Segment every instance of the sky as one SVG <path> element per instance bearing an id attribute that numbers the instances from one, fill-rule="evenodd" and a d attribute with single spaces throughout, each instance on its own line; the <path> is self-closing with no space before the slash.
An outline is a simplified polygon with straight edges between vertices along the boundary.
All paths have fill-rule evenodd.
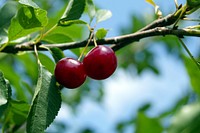
<path id="1" fill-rule="evenodd" d="M 164 50 L 160 45 L 156 45 L 154 49 L 155 49 L 157 56 L 156 63 L 161 71 L 161 74 L 158 76 L 149 71 L 147 71 L 140 76 L 135 76 L 119 68 L 112 77 L 104 81 L 103 83 L 105 90 L 104 100 L 103 101 L 102 106 L 100 106 L 95 102 L 90 99 L 85 99 L 79 107 L 81 111 L 77 116 L 73 116 L 71 110 L 65 105 L 63 105 L 57 117 L 56 116 L 56 121 L 64 121 L 70 125 L 70 133 L 78 133 L 80 129 L 89 126 L 94 128 L 97 133 L 115 133 L 114 129 L 114 125 L 118 122 L 122 120 L 127 120 L 132 116 L 136 115 L 138 109 L 141 105 L 149 102 L 153 105 L 149 111 L 147 115 L 154 117 L 173 106 L 175 102 L 182 97 L 188 92 L 189 84 L 189 80 L 184 66 L 181 61 L 177 58 L 175 58 Z M 103 9 L 110 9 L 113 15 L 110 19 L 99 24 L 97 28 L 103 27 L 109 29 L 108 37 L 120 35 L 120 27 L 124 27 L 131 24 L 131 15 L 149 15 L 154 12 L 154 8 L 143 0 L 95 0 L 93 1 Z M 169 13 L 175 10 L 174 4 L 174 0 L 170 0 L 166 1 L 155 0 L 162 10 L 164 15 Z M 128 128 L 125 133 L 132 133 L 134 129 Z M 179 0 L 180 3 L 184 3 L 184 0 L 181 1 Z M 53 127 L 48 128 L 53 130 Z"/>

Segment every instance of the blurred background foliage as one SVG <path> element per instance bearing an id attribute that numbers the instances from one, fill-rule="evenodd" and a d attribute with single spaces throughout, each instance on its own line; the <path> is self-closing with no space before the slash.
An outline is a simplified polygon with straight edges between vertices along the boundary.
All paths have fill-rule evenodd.
<path id="1" fill-rule="evenodd" d="M 173 36 L 166 36 L 164 37 L 158 37 L 148 38 L 127 46 L 124 48 L 116 52 L 118 59 L 118 69 L 123 69 L 131 73 L 131 75 L 139 76 L 147 70 L 152 72 L 156 75 L 160 75 L 160 71 L 155 61 L 157 57 L 156 50 L 154 49 L 156 45 L 160 45 L 169 53 L 180 60 L 181 60 L 187 71 L 191 82 L 191 91 L 187 92 L 186 95 L 174 103 L 172 107 L 164 112 L 155 117 L 148 116 L 147 111 L 153 106 L 149 103 L 145 104 L 141 106 L 136 115 L 130 116 L 130 119 L 121 121 L 116 124 L 115 129 L 116 133 L 124 133 L 128 127 L 134 128 L 136 133 L 160 133 L 165 131 L 171 133 L 196 133 L 200 132 L 200 105 L 199 101 L 200 89 L 200 72 L 189 58 L 179 43 L 177 38 Z M 8 117 L 7 125 L 8 131 L 13 132 L 9 129 L 20 129 L 16 132 L 24 132 L 25 126 L 20 124 L 25 123 L 25 115 L 31 101 L 37 81 L 38 73 L 37 62 L 34 53 L 30 51 L 31 52 L 21 52 L 15 55 L 12 54 L 0 53 L 0 69 L 4 74 L 5 78 L 9 80 L 12 90 L 12 97 L 17 101 L 13 101 L 12 108 L 6 117 Z M 63 104 L 65 104 L 73 110 L 75 116 L 80 111 L 78 107 L 84 98 L 88 98 L 96 102 L 101 106 L 101 103 L 104 97 L 103 81 L 96 81 L 88 78 L 86 82 L 78 89 L 74 90 L 62 89 L 62 98 Z M 64 27 L 58 27 L 49 35 L 45 39 L 47 42 L 54 43 L 70 42 L 85 39 L 88 35 L 87 27 L 74 25 L 76 26 Z M 0 3 L 0 38 L 2 43 L 4 38 L 12 17 L 14 16 L 17 11 L 18 5 L 14 0 L 5 0 Z M 41 8 L 48 11 L 49 23 L 47 27 L 50 27 L 55 24 L 62 14 L 67 3 L 66 0 L 47 0 L 49 1 L 34 0 Z M 132 15 L 132 24 L 120 27 L 121 34 L 126 34 L 135 32 L 149 23 L 157 17 L 152 14 L 152 18 L 150 20 L 140 16 Z M 40 52 L 39 57 L 43 65 L 53 74 L 55 64 L 51 55 L 47 52 Z M 54 131 L 59 133 L 66 132 L 68 128 L 64 123 L 55 121 L 53 124 Z M 80 54 L 81 49 L 77 49 L 73 50 L 64 50 L 65 56 L 69 56 L 77 58 L 77 55 Z M 91 127 L 85 127 L 84 129 L 80 129 L 80 133 L 96 133 L 97 131 Z M 200 49 L 199 47 L 194 57 L 200 59 Z M 0 128 L 2 127 L 3 119 L 1 116 L 0 123 Z M 86 14 L 82 17 L 87 19 Z M 48 132 L 53 132 L 49 129 Z M 165 124 L 166 119 L 168 122 Z"/>

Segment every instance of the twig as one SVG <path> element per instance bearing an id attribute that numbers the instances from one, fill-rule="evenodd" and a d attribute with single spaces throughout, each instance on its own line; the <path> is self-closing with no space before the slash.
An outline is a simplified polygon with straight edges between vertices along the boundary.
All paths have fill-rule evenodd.
<path id="1" fill-rule="evenodd" d="M 200 71 L 200 65 L 199 64 L 193 56 L 190 51 L 185 44 L 180 38 L 178 38 L 180 42 L 188 54 L 192 60 L 197 66 Z"/>
<path id="2" fill-rule="evenodd" d="M 181 13 L 176 13 L 176 14 L 175 16 L 175 12 L 174 14 L 170 14 L 162 18 L 156 20 L 151 23 L 138 31 L 138 32 L 147 30 L 152 29 L 158 27 L 163 27 L 171 25 L 177 20 L 180 14 Z"/>

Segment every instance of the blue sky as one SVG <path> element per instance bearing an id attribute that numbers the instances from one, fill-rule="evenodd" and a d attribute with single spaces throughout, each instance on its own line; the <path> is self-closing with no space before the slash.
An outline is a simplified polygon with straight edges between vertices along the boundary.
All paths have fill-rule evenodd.
<path id="1" fill-rule="evenodd" d="M 103 102 L 101 106 L 94 102 L 89 99 L 85 99 L 79 107 L 81 111 L 77 116 L 73 116 L 69 108 L 65 104 L 60 111 L 56 119 L 58 121 L 65 121 L 70 124 L 70 132 L 77 133 L 79 130 L 79 128 L 83 128 L 88 126 L 96 129 L 97 133 L 116 133 L 113 129 L 115 124 L 116 123 L 122 120 L 126 120 L 137 113 L 137 109 L 143 104 L 148 102 L 152 103 L 152 107 L 148 113 L 148 115 L 152 116 L 156 116 L 160 113 L 169 108 L 173 106 L 173 103 L 186 94 L 188 90 L 189 86 L 189 80 L 184 66 L 179 59 L 175 58 L 164 50 L 163 47 L 157 45 L 154 49 L 158 58 L 156 58 L 156 62 L 158 66 L 161 71 L 161 75 L 157 76 L 151 72 L 147 71 L 139 77 L 131 74 L 119 68 L 112 77 L 104 81 L 103 83 L 105 90 L 105 96 Z M 109 20 L 100 23 L 97 28 L 103 27 L 110 30 L 107 37 L 120 35 L 120 27 L 124 27 L 131 24 L 131 15 L 140 15 L 144 16 L 149 17 L 154 11 L 153 7 L 144 0 L 122 0 L 124 1 L 116 0 L 100 0 L 102 1 L 97 0 L 93 1 L 103 9 L 110 9 L 113 15 Z M 171 12 L 175 10 L 174 1 L 172 0 L 164 1 L 156 0 L 162 11 L 164 15 Z M 134 129 L 129 128 L 131 129 L 127 129 L 126 133 L 132 133 Z M 184 3 L 184 0 L 180 1 L 180 3 Z"/>

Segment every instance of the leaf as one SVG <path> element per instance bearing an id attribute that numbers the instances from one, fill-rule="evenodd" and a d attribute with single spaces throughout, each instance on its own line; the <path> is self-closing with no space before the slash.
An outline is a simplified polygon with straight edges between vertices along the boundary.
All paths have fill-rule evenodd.
<path id="1" fill-rule="evenodd" d="M 50 50 L 53 57 L 56 63 L 61 59 L 65 57 L 65 56 L 62 50 L 58 48 L 51 48 Z"/>
<path id="2" fill-rule="evenodd" d="M 108 30 L 104 29 L 105 28 L 101 28 L 99 29 L 98 29 L 95 35 L 97 39 L 101 39 L 105 38 L 105 37 L 107 34 Z"/>
<path id="3" fill-rule="evenodd" d="M 97 11 L 96 16 L 96 23 L 98 23 L 104 21 L 108 19 L 112 16 L 112 12 L 108 10 L 101 9 Z"/>
<path id="4" fill-rule="evenodd" d="M 10 85 L 6 79 L 4 77 L 2 72 L 0 70 L 0 118 L 2 114 L 3 116 L 3 112 L 6 110 L 9 100 L 10 102 L 11 93 L 11 89 Z"/>
<path id="5" fill-rule="evenodd" d="M 44 132 L 45 129 L 52 123 L 56 116 L 61 106 L 61 97 L 59 89 L 56 83 L 55 77 L 41 65 L 39 67 L 39 76 L 32 103 L 30 111 L 28 116 L 27 123 L 27 132 L 30 133 L 37 133 Z"/>
<path id="6" fill-rule="evenodd" d="M 53 44 L 57 43 L 61 43 L 72 42 L 73 40 L 68 36 L 64 34 L 58 33 L 54 33 L 56 34 L 50 34 L 44 37 L 42 40 L 48 42 L 49 43 L 53 43 Z"/>
<path id="7" fill-rule="evenodd" d="M 141 106 L 138 110 L 140 111 L 138 112 L 144 112 L 148 110 L 151 106 L 151 104 L 149 103 L 145 103 L 145 104 Z"/>
<path id="8" fill-rule="evenodd" d="M 196 133 L 200 132 L 200 126 L 199 128 L 200 118 L 200 103 L 192 103 L 192 104 L 184 106 L 181 110 L 176 113 L 172 118 L 171 124 L 168 130 L 168 133 Z"/>
<path id="9" fill-rule="evenodd" d="M 61 20 L 58 25 L 61 26 L 69 26 L 75 24 L 87 24 L 87 22 L 80 20 L 72 20 L 64 21 L 66 20 Z"/>
<path id="10" fill-rule="evenodd" d="M 200 79 L 200 71 L 194 62 L 189 58 L 185 56 L 183 57 L 185 65 L 185 66 L 187 70 L 188 75 L 189 75 L 192 88 L 199 96 L 200 94 L 200 81 L 199 83 Z"/>
<path id="11" fill-rule="evenodd" d="M 1 46 L 1 45 L 5 44 L 6 42 L 7 44 L 8 38 L 7 36 L 0 36 L 0 48 Z"/>
<path id="12" fill-rule="evenodd" d="M 7 56 L 3 57 L 6 59 L 0 61 L 1 62 L 0 69 L 3 73 L 4 71 L 4 74 L 5 78 L 9 80 L 9 81 L 15 89 L 16 95 L 15 95 L 17 99 L 20 99 L 25 101 L 27 100 L 27 96 L 25 94 L 24 90 L 22 88 L 21 83 L 21 79 L 20 74 L 16 73 L 19 71 L 15 71 L 17 70 L 13 68 L 14 64 L 13 62 L 9 62 L 9 60 L 12 60 L 17 58 L 12 58 L 15 56 L 11 57 L 13 56 Z"/>
<path id="13" fill-rule="evenodd" d="M 14 40 L 27 35 L 31 33 L 35 32 L 42 29 L 43 27 L 47 25 L 48 20 L 47 16 L 47 12 L 46 11 L 39 8 L 35 8 L 30 6 L 25 6 L 25 5 L 19 9 L 17 15 L 12 19 L 11 24 L 8 30 L 8 36 L 10 41 L 13 40 Z"/>
<path id="14" fill-rule="evenodd" d="M 161 125 L 161 124 L 157 118 L 150 118 L 143 113 L 144 112 L 139 112 L 137 116 L 136 127 L 136 133 L 161 133 L 163 129 Z"/>
<path id="15" fill-rule="evenodd" d="M 76 20 L 80 18 L 84 10 L 85 6 L 85 0 L 70 0 L 64 13 L 61 19 L 59 20 L 58 25 L 62 24 L 61 23 L 61 22 L 66 21 L 72 20 Z"/>
<path id="16" fill-rule="evenodd" d="M 146 2 L 147 2 L 154 6 L 156 15 L 161 16 L 162 16 L 162 12 L 159 10 L 159 6 L 155 4 L 156 3 L 152 0 L 146 0 Z"/>
<path id="17" fill-rule="evenodd" d="M 198 0 L 187 0 L 187 5 L 191 7 L 196 7 L 200 5 L 200 1 Z"/>
<path id="18" fill-rule="evenodd" d="M 50 72 L 53 74 L 54 72 L 55 63 L 53 61 L 50 57 L 43 53 L 39 52 L 38 54 L 39 56 L 39 60 L 40 60 L 42 65 Z"/>
<path id="19" fill-rule="evenodd" d="M 91 23 L 94 18 L 96 14 L 95 6 L 93 2 L 93 0 L 86 0 L 86 6 L 87 12 L 90 18 L 90 21 Z"/>
<path id="20" fill-rule="evenodd" d="M 9 105 L 4 116 L 5 116 L 3 122 L 3 130 L 6 132 L 8 132 L 8 129 L 10 132 L 14 132 L 24 124 L 26 120 L 30 106 L 29 104 L 23 101 L 10 100 Z M 14 127 L 9 127 L 12 125 Z M 11 130 L 13 131 L 10 131 Z"/>
<path id="21" fill-rule="evenodd" d="M 146 2 L 147 2 L 154 6 L 155 8 L 156 5 L 154 1 L 152 0 L 146 0 Z"/>
<path id="22" fill-rule="evenodd" d="M 17 10 L 17 3 L 14 1 L 7 1 L 4 6 L 0 9 L 0 19 L 1 17 L 0 26 L 0 33 L 2 36 L 4 32 L 5 34 L 5 29 L 7 29 L 10 24 L 10 22 L 14 15 L 16 14 Z M 6 12 L 6 16 L 5 14 Z"/>
<path id="23" fill-rule="evenodd" d="M 24 123 L 25 122 L 28 115 L 28 113 L 30 106 L 29 104 L 23 101 L 21 101 L 11 100 L 10 104 L 10 108 L 9 113 L 10 116 L 7 116 L 12 118 L 9 120 L 17 125 L 20 125 Z"/>
<path id="24" fill-rule="evenodd" d="M 62 34 L 67 36 L 72 39 L 73 37 L 73 41 L 83 39 L 83 35 L 85 32 L 85 27 L 78 25 L 70 25 L 72 26 L 65 27 L 61 26 L 57 26 L 49 35 L 54 34 Z"/>
<path id="25" fill-rule="evenodd" d="M 9 83 L 5 81 L 7 80 L 5 79 L 2 72 L 0 70 L 0 106 L 6 104 L 7 103 L 11 96 L 11 88 Z"/>
<path id="26" fill-rule="evenodd" d="M 39 8 L 39 6 L 31 0 L 19 0 L 19 4 L 20 2 L 21 4 L 29 6 L 35 8 Z"/>

